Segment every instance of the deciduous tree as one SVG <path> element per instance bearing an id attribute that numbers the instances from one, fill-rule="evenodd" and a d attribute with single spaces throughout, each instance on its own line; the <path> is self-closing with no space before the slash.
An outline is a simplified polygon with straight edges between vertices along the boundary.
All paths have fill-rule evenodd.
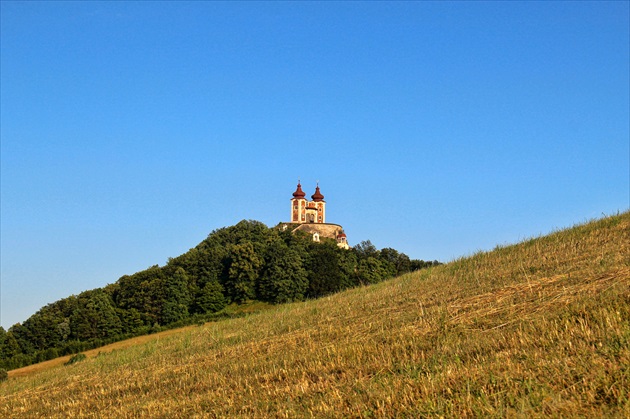
<path id="1" fill-rule="evenodd" d="M 268 246 L 265 261 L 265 267 L 259 282 L 258 291 L 259 299 L 274 303 L 282 303 L 302 300 L 308 287 L 308 280 L 307 273 L 303 266 L 303 262 L 301 257 L 297 250 L 291 249 L 281 240 L 277 240 Z"/>
<path id="2" fill-rule="evenodd" d="M 255 284 L 259 274 L 263 262 L 260 256 L 255 251 L 252 242 L 242 242 L 244 243 L 230 246 L 230 259 L 227 282 L 223 285 L 229 297 L 233 301 L 240 303 L 255 298 Z"/>

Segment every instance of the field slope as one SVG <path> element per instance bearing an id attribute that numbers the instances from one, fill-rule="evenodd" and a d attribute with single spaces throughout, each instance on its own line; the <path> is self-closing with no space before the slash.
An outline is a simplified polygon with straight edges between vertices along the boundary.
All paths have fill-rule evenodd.
<path id="1" fill-rule="evenodd" d="M 312 417 L 535 416 L 630 417 L 630 213 L 624 213 L 485 253 L 479 253 L 442 266 L 413 273 L 374 286 L 359 288 L 315 301 L 284 305 L 247 317 L 198 326 L 119 349 L 102 351 L 82 362 L 67 366 L 59 365 L 18 377 L 18 369 L 0 387 L 0 417 Z"/>

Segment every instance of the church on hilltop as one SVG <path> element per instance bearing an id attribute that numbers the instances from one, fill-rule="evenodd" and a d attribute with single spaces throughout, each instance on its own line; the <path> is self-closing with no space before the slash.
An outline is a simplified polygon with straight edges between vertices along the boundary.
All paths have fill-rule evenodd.
<path id="1" fill-rule="evenodd" d="M 340 248 L 349 249 L 346 236 L 341 225 L 336 224 L 326 223 L 326 203 L 318 185 L 316 187 L 315 192 L 311 197 L 312 201 L 308 201 L 299 181 L 291 199 L 291 222 L 283 224 L 282 229 L 292 228 L 292 232 L 298 231 L 302 231 L 312 235 L 313 241 L 319 242 L 321 238 L 328 238 L 336 240 L 337 244 Z"/>

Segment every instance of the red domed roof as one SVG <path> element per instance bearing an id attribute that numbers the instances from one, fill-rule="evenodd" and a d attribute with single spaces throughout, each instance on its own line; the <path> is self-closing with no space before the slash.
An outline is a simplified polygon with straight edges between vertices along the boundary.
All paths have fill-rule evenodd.
<path id="1" fill-rule="evenodd" d="M 297 188 L 295 192 L 293 193 L 293 197 L 297 199 L 304 199 L 305 195 L 301 188 L 301 184 L 298 182 Z"/>
<path id="2" fill-rule="evenodd" d="M 320 190 L 319 186 L 317 186 L 316 189 L 315 193 L 312 196 L 313 201 L 318 202 L 323 201 L 324 197 L 321 193 Z"/>

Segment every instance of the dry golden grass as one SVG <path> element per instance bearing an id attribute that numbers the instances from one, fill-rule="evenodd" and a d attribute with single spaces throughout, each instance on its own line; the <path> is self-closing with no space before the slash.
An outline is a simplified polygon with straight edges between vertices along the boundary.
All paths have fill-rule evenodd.
<path id="1" fill-rule="evenodd" d="M 497 416 L 520 417 L 630 417 L 630 212 L 511 246 L 503 247 L 373 286 L 356 289 L 316 301 L 281 306 L 246 317 L 186 329 L 109 352 L 102 348 L 100 355 L 69 366 L 57 366 L 20 377 L 16 373 L 0 387 L 0 417 L 356 417 Z"/>
<path id="2" fill-rule="evenodd" d="M 180 329 L 168 330 L 153 334 L 140 336 L 117 342 L 94 349 L 83 352 L 87 357 L 99 356 L 102 354 L 129 347 L 151 342 L 170 335 L 178 334 L 195 326 L 189 326 Z M 72 355 L 67 355 L 39 363 L 12 370 L 8 372 L 9 377 L 20 377 L 29 375 L 65 364 L 70 359 Z"/>

